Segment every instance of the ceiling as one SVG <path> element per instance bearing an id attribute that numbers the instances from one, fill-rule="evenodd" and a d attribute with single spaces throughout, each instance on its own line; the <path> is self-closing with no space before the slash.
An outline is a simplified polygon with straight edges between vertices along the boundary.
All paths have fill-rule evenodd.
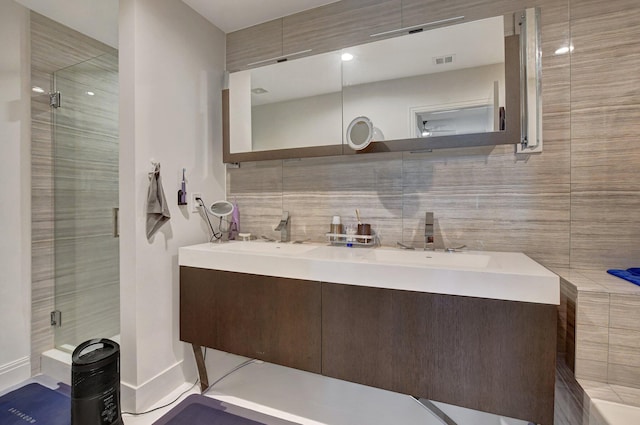
<path id="1" fill-rule="evenodd" d="M 181 0 L 226 33 L 231 32 L 292 14 L 338 1 L 337 0 L 223 0 Z"/>
<path id="2" fill-rule="evenodd" d="M 15 0 L 20 4 L 40 14 L 113 47 L 118 48 L 118 0 L 57 0 L 53 1 L 31 0 Z M 336 0 L 187 0 L 182 1 L 226 33 L 230 32 L 337 1 Z"/>

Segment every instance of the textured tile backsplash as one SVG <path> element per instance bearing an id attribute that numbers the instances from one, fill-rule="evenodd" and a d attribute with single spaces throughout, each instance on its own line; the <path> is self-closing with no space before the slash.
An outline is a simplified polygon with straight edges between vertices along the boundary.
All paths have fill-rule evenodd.
<path id="1" fill-rule="evenodd" d="M 341 215 L 343 223 L 355 222 L 355 209 L 359 208 L 363 220 L 371 224 L 380 236 L 383 245 L 395 245 L 397 241 L 421 247 L 424 242 L 425 211 L 435 212 L 436 247 L 467 245 L 471 249 L 523 251 L 548 265 L 567 267 L 569 262 L 569 184 L 554 180 L 554 173 L 537 157 L 520 159 L 515 156 L 512 147 L 497 146 L 492 148 L 434 152 L 429 154 L 396 153 L 241 164 L 241 168 L 228 170 L 228 198 L 238 202 L 241 213 L 242 230 L 275 238 L 279 236 L 273 230 L 283 210 L 290 211 L 292 224 L 292 239 L 324 241 L 332 215 Z M 547 182 L 539 185 L 531 184 L 537 176 Z M 548 155 L 554 155 L 552 145 Z"/>
<path id="2" fill-rule="evenodd" d="M 633 148 L 640 119 L 640 98 L 637 81 L 640 30 L 629 22 L 640 20 L 640 3 L 632 0 L 618 0 L 615 7 L 606 1 L 569 2 L 565 0 L 516 1 L 502 2 L 482 0 L 471 5 L 461 0 L 427 3 L 435 19 L 461 14 L 475 19 L 511 12 L 525 7 L 540 6 L 542 11 L 543 112 L 544 153 L 519 157 L 510 146 L 439 151 L 419 154 L 382 154 L 242 164 L 240 169 L 228 169 L 228 198 L 237 200 L 241 210 L 243 231 L 277 237 L 273 229 L 284 209 L 292 214 L 293 239 L 323 240 L 333 214 L 341 215 L 344 221 L 353 221 L 356 207 L 380 234 L 383 245 L 395 245 L 396 241 L 421 246 L 423 242 L 424 212 L 433 210 L 436 221 L 436 245 L 440 247 L 466 244 L 471 249 L 522 251 L 548 267 L 570 267 L 602 270 L 639 266 L 640 243 L 640 154 Z M 556 48 L 571 44 L 575 47 L 571 54 L 555 55 Z M 409 2 L 408 10 L 426 3 Z"/>

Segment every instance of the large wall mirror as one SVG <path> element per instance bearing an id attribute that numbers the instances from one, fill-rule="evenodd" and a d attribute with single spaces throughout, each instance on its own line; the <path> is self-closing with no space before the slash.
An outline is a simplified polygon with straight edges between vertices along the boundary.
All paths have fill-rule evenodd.
<path id="1" fill-rule="evenodd" d="M 408 150 L 417 151 L 451 147 L 521 143 L 520 43 L 518 35 L 512 35 L 520 17 L 511 15 L 455 24 L 393 37 L 372 37 L 373 42 L 336 51 L 266 65 L 230 74 L 228 89 L 223 92 L 224 116 L 225 162 Z"/>

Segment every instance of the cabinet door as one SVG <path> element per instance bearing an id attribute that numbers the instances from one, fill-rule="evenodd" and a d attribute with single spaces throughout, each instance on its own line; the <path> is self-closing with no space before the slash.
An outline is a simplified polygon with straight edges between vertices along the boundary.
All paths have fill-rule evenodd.
<path id="1" fill-rule="evenodd" d="M 322 371 L 323 375 L 474 409 L 551 425 L 553 418 L 555 371 L 556 306 L 452 296 L 322 283 Z"/>
<path id="2" fill-rule="evenodd" d="M 400 28 L 401 22 L 400 10 L 402 5 L 400 0 L 344 0 L 288 16 L 283 19 L 283 54 L 291 54 L 312 48 L 311 55 L 331 51 L 372 41 L 370 35 L 379 32 Z"/>
<path id="3" fill-rule="evenodd" d="M 185 267 L 180 268 L 180 340 L 244 356 L 317 373 L 320 373 L 321 310 L 320 282 L 314 282 Z"/>
<path id="4" fill-rule="evenodd" d="M 282 56 L 283 52 L 282 45 L 282 29 L 283 19 L 278 19 L 227 34 L 226 39 L 226 70 L 230 72 L 247 69 L 249 64 L 277 57 Z"/>

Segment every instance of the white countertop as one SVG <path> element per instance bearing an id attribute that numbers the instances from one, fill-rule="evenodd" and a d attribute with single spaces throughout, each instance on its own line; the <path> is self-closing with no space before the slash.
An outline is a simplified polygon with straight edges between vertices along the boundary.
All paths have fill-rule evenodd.
<path id="1" fill-rule="evenodd" d="M 560 300 L 559 277 L 532 259 L 521 253 L 468 251 L 452 253 L 425 251 L 408 251 L 392 248 L 353 248 L 315 244 L 286 244 L 259 241 L 243 242 L 208 243 L 179 248 L 179 265 L 200 268 L 353 285 L 493 299 L 558 305 Z"/>

